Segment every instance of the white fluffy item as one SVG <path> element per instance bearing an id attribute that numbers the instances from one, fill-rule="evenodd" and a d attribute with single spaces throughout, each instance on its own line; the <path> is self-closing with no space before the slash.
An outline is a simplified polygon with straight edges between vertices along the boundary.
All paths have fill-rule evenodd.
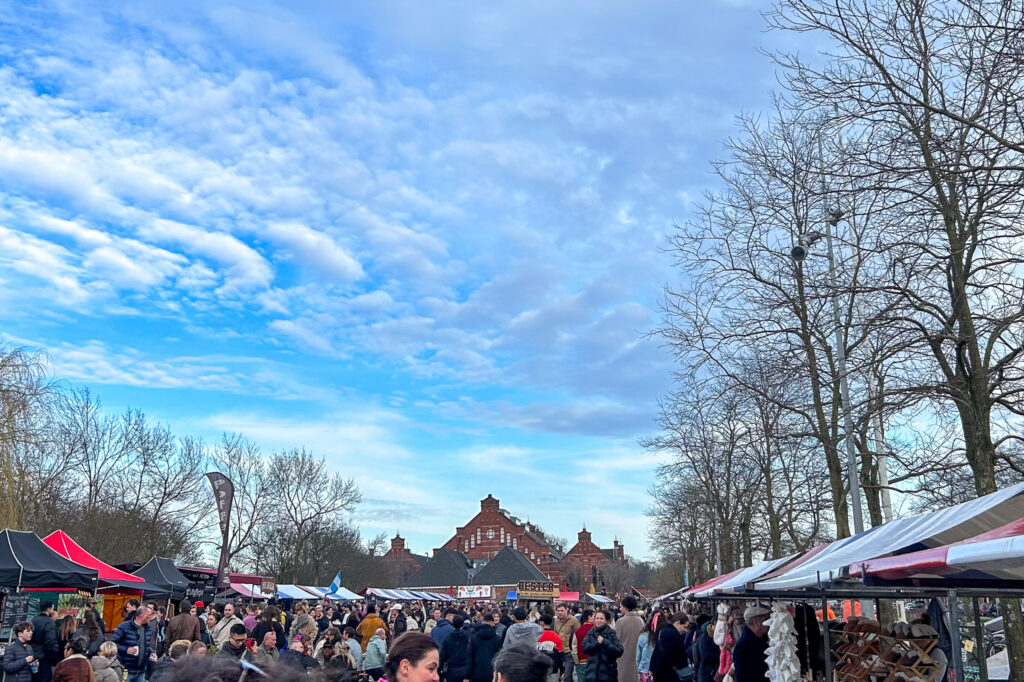
<path id="1" fill-rule="evenodd" d="M 725 644 L 727 631 L 728 628 L 727 623 L 730 607 L 726 604 L 720 604 L 717 606 L 718 618 L 715 627 L 713 636 L 713 640 L 717 646 L 721 648 Z"/>
<path id="2" fill-rule="evenodd" d="M 766 622 L 769 629 L 769 646 L 766 653 L 768 666 L 768 678 L 774 682 L 800 682 L 800 666 L 797 651 L 797 637 L 793 617 L 785 607 L 776 604 L 770 617 Z"/>

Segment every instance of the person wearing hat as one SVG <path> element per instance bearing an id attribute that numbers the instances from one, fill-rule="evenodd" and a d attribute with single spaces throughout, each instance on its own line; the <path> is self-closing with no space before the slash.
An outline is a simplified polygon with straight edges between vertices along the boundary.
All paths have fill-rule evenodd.
<path id="1" fill-rule="evenodd" d="M 768 629 L 765 622 L 770 615 L 770 610 L 761 606 L 754 606 L 746 609 L 743 615 L 745 625 L 742 634 L 736 643 L 732 653 L 733 671 L 733 679 L 737 682 L 747 682 L 762 681 L 766 679 L 768 671 L 766 656 L 766 651 L 768 647 Z"/>

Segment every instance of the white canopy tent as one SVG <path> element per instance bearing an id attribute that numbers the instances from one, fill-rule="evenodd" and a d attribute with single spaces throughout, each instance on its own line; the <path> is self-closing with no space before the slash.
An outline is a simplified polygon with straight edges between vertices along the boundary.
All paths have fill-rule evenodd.
<path id="1" fill-rule="evenodd" d="M 913 551 L 958 542 L 986 532 L 1024 516 L 1024 482 L 955 506 L 903 519 L 897 519 L 870 529 L 852 537 L 832 543 L 811 559 L 777 576 L 754 583 L 754 591 L 775 591 L 808 588 L 845 576 L 850 566 L 899 552 Z"/>
<path id="2" fill-rule="evenodd" d="M 713 597 L 718 594 L 734 594 L 744 591 L 748 583 L 768 574 L 793 560 L 797 555 L 791 555 L 780 559 L 764 561 L 735 573 L 721 582 L 712 585 L 705 589 L 697 590 L 690 594 L 690 598 L 696 599 Z"/>

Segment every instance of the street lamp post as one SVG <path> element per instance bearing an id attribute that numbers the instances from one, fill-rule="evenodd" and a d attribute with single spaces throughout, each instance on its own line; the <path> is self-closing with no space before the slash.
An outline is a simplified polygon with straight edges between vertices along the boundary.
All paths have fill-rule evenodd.
<path id="1" fill-rule="evenodd" d="M 823 236 L 825 237 L 829 262 L 829 282 L 832 292 L 837 368 L 839 374 L 842 405 L 844 436 L 848 466 L 848 480 L 851 496 L 854 532 L 858 534 L 864 531 L 860 492 L 859 475 L 853 438 L 853 427 L 850 412 L 850 401 L 846 367 L 845 340 L 842 333 L 841 312 L 837 288 L 836 268 L 831 229 L 836 227 L 843 214 L 841 210 L 832 210 L 825 224 L 825 233 L 809 232 L 798 237 L 798 244 L 791 249 L 791 257 L 798 266 L 807 256 L 811 247 Z"/>

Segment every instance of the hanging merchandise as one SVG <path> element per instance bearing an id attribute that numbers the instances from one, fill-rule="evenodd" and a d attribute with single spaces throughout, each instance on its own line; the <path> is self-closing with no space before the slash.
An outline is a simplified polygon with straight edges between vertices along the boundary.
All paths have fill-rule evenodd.
<path id="1" fill-rule="evenodd" d="M 770 643 L 766 653 L 769 671 L 768 676 L 772 682 L 798 682 L 801 677 L 799 659 L 797 653 L 797 638 L 793 617 L 785 607 L 776 604 L 770 617 L 766 622 Z"/>
<path id="2" fill-rule="evenodd" d="M 822 634 L 815 614 L 815 610 L 811 605 L 804 603 L 795 604 L 794 622 L 797 636 L 797 651 L 803 676 L 811 675 L 809 679 L 813 679 L 815 672 L 824 675 L 824 663 L 822 653 Z"/>

